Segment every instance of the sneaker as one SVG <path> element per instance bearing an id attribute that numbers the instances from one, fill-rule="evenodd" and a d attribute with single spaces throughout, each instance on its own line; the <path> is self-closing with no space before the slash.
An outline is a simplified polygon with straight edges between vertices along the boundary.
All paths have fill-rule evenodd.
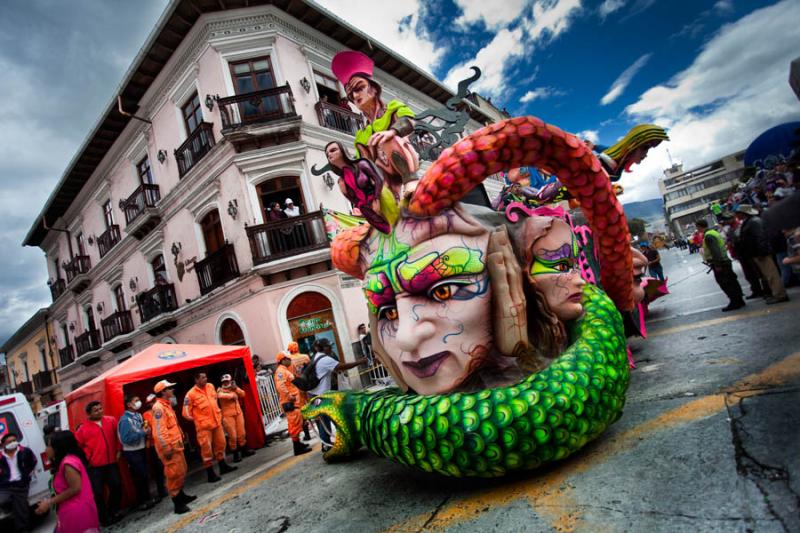
<path id="1" fill-rule="evenodd" d="M 745 306 L 745 301 L 740 301 L 742 302 L 732 302 L 730 303 L 725 307 L 720 310 L 723 312 L 727 312 L 739 309 Z"/>

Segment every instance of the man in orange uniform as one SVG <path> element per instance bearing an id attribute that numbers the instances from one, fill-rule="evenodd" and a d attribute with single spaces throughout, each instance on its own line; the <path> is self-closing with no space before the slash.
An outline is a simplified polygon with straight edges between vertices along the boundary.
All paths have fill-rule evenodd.
<path id="1" fill-rule="evenodd" d="M 174 505 L 174 513 L 181 514 L 191 511 L 186 504 L 195 500 L 197 496 L 191 496 L 184 493 L 183 489 L 187 468 L 183 450 L 184 449 L 182 433 L 172 406 L 174 402 L 176 404 L 173 388 L 176 384 L 162 379 L 154 387 L 156 400 L 152 408 L 152 417 L 153 421 L 152 434 L 157 454 L 164 467 L 164 473 L 166 480 L 166 486 Z"/>
<path id="2" fill-rule="evenodd" d="M 238 469 L 229 465 L 225 461 L 225 438 L 222 427 L 222 417 L 215 388 L 209 383 L 205 372 L 197 372 L 194 377 L 195 385 L 187 393 L 184 399 L 183 412 L 183 417 L 194 422 L 196 430 L 197 439 L 209 483 L 217 482 L 221 479 L 213 469 L 213 461 L 216 457 L 221 475 Z"/>
<path id="3" fill-rule="evenodd" d="M 299 353 L 299 346 L 297 342 L 292 341 L 288 343 L 289 358 L 290 357 L 292 361 L 292 369 L 295 376 L 301 376 L 306 365 L 310 364 L 310 358 L 307 354 Z M 304 391 L 298 390 L 300 394 L 296 407 L 300 409 L 308 403 L 308 394 Z M 303 422 L 303 440 L 307 441 L 311 440 L 311 436 L 309 432 L 309 422 L 304 419 Z"/>
<path id="4" fill-rule="evenodd" d="M 153 434 L 155 426 L 152 409 L 157 399 L 155 394 L 149 394 L 145 401 L 145 410 L 142 414 L 145 423 L 146 439 L 146 453 L 148 460 L 148 471 L 155 474 L 155 481 L 158 493 L 157 501 L 160 501 L 168 495 L 165 485 L 164 468 L 155 450 Z"/>
<path id="5" fill-rule="evenodd" d="M 277 356 L 276 361 L 278 365 L 275 371 L 274 376 L 275 385 L 278 392 L 280 404 L 287 418 L 289 435 L 293 443 L 294 455 L 300 455 L 311 451 L 311 448 L 304 443 L 301 443 L 299 437 L 300 433 L 303 428 L 303 418 L 298 405 L 300 398 L 300 390 L 292 383 L 295 377 L 292 367 L 292 361 L 288 354 L 282 351 Z"/>
<path id="6" fill-rule="evenodd" d="M 235 384 L 230 374 L 224 374 L 221 379 L 221 386 L 216 390 L 222 414 L 222 424 L 228 439 L 228 446 L 233 454 L 235 464 L 242 460 L 242 456 L 247 457 L 251 456 L 255 453 L 246 446 L 246 436 L 243 412 L 240 405 L 240 399 L 244 400 L 245 392 Z"/>

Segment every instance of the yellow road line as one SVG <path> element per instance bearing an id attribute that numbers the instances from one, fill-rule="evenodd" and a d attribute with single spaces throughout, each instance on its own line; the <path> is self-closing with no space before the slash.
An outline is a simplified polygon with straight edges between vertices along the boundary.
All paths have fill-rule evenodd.
<path id="1" fill-rule="evenodd" d="M 794 302 L 787 305 L 780 305 L 776 308 L 771 307 L 757 310 L 739 313 L 723 317 L 657 330 L 648 333 L 648 338 L 658 337 L 711 326 L 744 319 L 776 314 L 788 311 L 795 311 L 800 307 L 800 303 Z"/>
<path id="2" fill-rule="evenodd" d="M 663 413 L 615 436 L 606 438 L 602 444 L 574 458 L 561 463 L 556 469 L 535 478 L 516 481 L 453 501 L 432 518 L 430 513 L 420 514 L 387 529 L 390 532 L 431 531 L 440 530 L 473 520 L 486 509 L 496 509 L 525 498 L 541 517 L 548 520 L 557 531 L 572 531 L 580 520 L 575 499 L 565 482 L 572 476 L 585 472 L 601 462 L 621 453 L 628 452 L 644 439 L 660 432 L 715 415 L 726 408 L 726 394 L 716 394 L 698 398 Z M 778 386 L 800 376 L 800 352 L 797 352 L 757 373 L 747 376 L 726 390 L 735 400 L 760 393 L 759 389 Z M 574 508 L 569 512 L 564 512 L 564 508 Z"/>

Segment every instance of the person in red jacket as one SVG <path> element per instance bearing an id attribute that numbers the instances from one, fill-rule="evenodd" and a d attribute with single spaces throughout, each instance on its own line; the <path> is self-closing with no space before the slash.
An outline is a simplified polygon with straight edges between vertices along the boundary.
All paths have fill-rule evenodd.
<path id="1" fill-rule="evenodd" d="M 101 402 L 93 401 L 86 405 L 85 410 L 88 416 L 88 420 L 79 426 L 75 434 L 76 439 L 86 455 L 89 462 L 89 475 L 101 525 L 107 526 L 116 522 L 121 518 L 119 513 L 121 501 L 121 483 L 118 463 L 122 449 L 117 436 L 117 422 L 115 418 L 110 416 L 105 416 Z M 108 503 L 104 498 L 104 490 L 107 486 L 109 490 Z"/>

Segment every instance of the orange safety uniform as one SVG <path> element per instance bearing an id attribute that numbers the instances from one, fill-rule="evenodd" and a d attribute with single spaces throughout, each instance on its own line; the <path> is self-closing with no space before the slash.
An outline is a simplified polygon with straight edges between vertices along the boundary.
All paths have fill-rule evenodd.
<path id="1" fill-rule="evenodd" d="M 165 484 L 170 496 L 175 498 L 183 488 L 187 470 L 187 466 L 184 455 L 184 447 L 181 429 L 177 421 L 177 417 L 168 400 L 158 397 L 152 409 L 152 417 L 154 425 L 152 429 L 152 436 L 158 456 L 164 466 Z"/>
<path id="2" fill-rule="evenodd" d="M 148 423 L 148 427 L 146 430 L 146 448 L 152 448 L 153 444 L 154 418 L 152 408 L 142 413 L 143 420 Z"/>
<path id="3" fill-rule="evenodd" d="M 276 388 L 278 392 L 280 404 L 287 416 L 288 428 L 288 432 L 292 440 L 298 440 L 303 427 L 303 418 L 299 406 L 301 391 L 291 382 L 295 379 L 295 375 L 291 367 L 287 367 L 279 364 L 274 373 L 274 379 Z M 294 402 L 295 408 L 290 411 L 286 411 L 284 404 Z"/>
<path id="4" fill-rule="evenodd" d="M 189 390 L 184 398 L 183 417 L 193 421 L 195 425 L 198 443 L 204 467 L 212 467 L 214 458 L 218 461 L 224 460 L 225 446 L 225 438 L 222 426 L 222 414 L 218 404 L 216 391 L 213 385 L 208 382 L 202 390 L 196 385 Z"/>
<path id="5" fill-rule="evenodd" d="M 244 447 L 246 443 L 246 436 L 243 412 L 240 405 L 240 400 L 245 399 L 245 392 L 237 386 L 227 389 L 221 386 L 217 390 L 217 394 L 222 414 L 222 424 L 227 435 L 229 448 L 233 451 L 237 450 L 237 447 Z"/>
<path id="6" fill-rule="evenodd" d="M 300 353 L 290 353 L 289 356 L 292 362 L 292 370 L 295 376 L 300 376 L 304 367 L 310 363 L 310 358 L 308 355 Z M 299 394 L 298 400 L 296 404 L 298 408 L 301 408 L 308 403 L 308 392 L 297 389 Z"/>

